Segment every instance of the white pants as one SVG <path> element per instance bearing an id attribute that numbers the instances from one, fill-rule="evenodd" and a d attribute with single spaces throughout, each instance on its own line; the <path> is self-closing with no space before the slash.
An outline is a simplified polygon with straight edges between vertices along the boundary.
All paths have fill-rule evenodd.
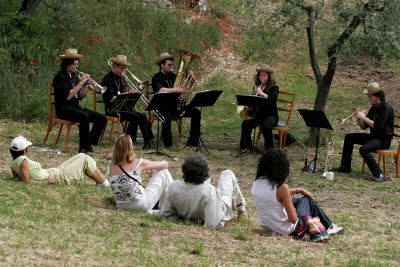
<path id="1" fill-rule="evenodd" d="M 236 177 L 231 170 L 223 170 L 220 175 L 217 188 L 221 192 L 223 204 L 223 208 L 224 220 L 230 220 L 233 215 L 233 211 L 242 206 L 245 207 L 246 203 L 244 198 L 239 187 Z"/>

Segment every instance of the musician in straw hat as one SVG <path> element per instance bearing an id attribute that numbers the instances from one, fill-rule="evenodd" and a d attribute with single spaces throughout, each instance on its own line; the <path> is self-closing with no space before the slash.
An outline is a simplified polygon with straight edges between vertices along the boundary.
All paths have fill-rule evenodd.
<path id="1" fill-rule="evenodd" d="M 164 51 L 157 59 L 155 63 L 159 66 L 159 72 L 152 77 L 152 85 L 154 93 L 161 92 L 181 93 L 183 94 L 188 93 L 186 89 L 180 86 L 173 88 L 176 77 L 176 75 L 173 71 L 174 64 L 173 63 L 175 56 L 171 55 Z M 191 117 L 191 124 L 190 135 L 186 143 L 186 145 L 193 147 L 197 147 L 199 141 L 200 131 L 201 113 L 199 109 L 195 108 L 186 108 L 183 117 Z M 164 146 L 168 149 L 173 149 L 172 145 L 171 120 L 173 118 L 179 118 L 181 115 L 181 111 L 175 108 L 169 110 L 163 109 L 159 110 L 165 119 L 165 123 L 162 124 L 162 134 Z M 188 76 L 193 76 L 193 71 L 188 71 Z"/>
<path id="2" fill-rule="evenodd" d="M 242 121 L 241 130 L 240 149 L 247 149 L 252 148 L 251 131 L 259 125 L 261 126 L 261 132 L 264 138 L 264 146 L 266 150 L 270 149 L 274 147 L 274 143 L 272 129 L 278 122 L 277 100 L 279 93 L 279 88 L 276 84 L 276 80 L 274 75 L 274 71 L 268 64 L 262 64 L 259 68 L 255 69 L 257 73 L 254 77 L 255 86 L 253 88 L 252 93 L 262 98 L 267 100 L 264 106 L 258 107 L 258 111 L 254 118 Z"/>
<path id="3" fill-rule="evenodd" d="M 83 99 L 86 94 L 86 89 L 84 85 L 89 82 L 90 75 L 86 74 L 82 75 L 80 81 L 75 73 L 80 59 L 82 55 L 77 53 L 77 49 L 68 49 L 59 57 L 62 59 L 61 64 L 61 70 L 54 76 L 53 83 L 54 93 L 56 114 L 58 118 L 76 122 L 79 122 L 79 153 L 84 153 L 93 152 L 92 145 L 97 145 L 103 129 L 107 121 L 105 115 L 86 108 L 82 108 L 79 104 L 79 100 Z M 93 122 L 93 127 L 89 131 L 89 124 Z"/>
<path id="4" fill-rule="evenodd" d="M 362 145 L 359 149 L 360 154 L 366 163 L 373 176 L 371 181 L 380 182 L 386 180 L 386 176 L 379 167 L 371 152 L 380 149 L 386 149 L 390 147 L 394 132 L 394 112 L 391 106 L 385 102 L 385 93 L 377 82 L 371 82 L 363 92 L 367 96 L 369 101 L 372 106 L 371 107 L 366 115 L 361 111 L 354 113 L 360 128 L 364 130 L 370 127 L 370 133 L 349 133 L 345 135 L 341 162 L 341 166 L 332 170 L 339 172 L 346 173 L 351 172 L 351 161 L 354 144 Z"/>
<path id="5" fill-rule="evenodd" d="M 107 88 L 106 92 L 102 95 L 105 106 L 105 111 L 107 115 L 117 117 L 119 116 L 114 113 L 110 113 L 109 110 L 113 105 L 115 100 L 120 93 L 135 93 L 140 92 L 133 88 L 128 88 L 128 80 L 123 76 L 127 67 L 131 66 L 131 63 L 127 61 L 127 57 L 124 55 L 118 55 L 114 58 L 111 58 L 112 68 L 103 78 L 102 82 L 102 86 L 106 86 Z M 126 134 L 131 135 L 132 141 L 136 141 L 137 129 L 139 125 L 144 142 L 143 149 L 154 149 L 155 147 L 151 140 L 154 138 L 149 122 L 145 114 L 133 110 L 126 112 L 119 112 L 121 119 L 129 122 Z"/>

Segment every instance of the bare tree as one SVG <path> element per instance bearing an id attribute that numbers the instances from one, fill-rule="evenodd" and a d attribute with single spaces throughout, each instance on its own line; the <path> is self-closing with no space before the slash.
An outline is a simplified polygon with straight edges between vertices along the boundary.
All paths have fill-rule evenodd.
<path id="1" fill-rule="evenodd" d="M 37 7 L 41 1 L 42 0 L 23 0 L 23 1 L 19 10 L 19 14 L 22 15 L 31 15 L 35 12 Z"/>

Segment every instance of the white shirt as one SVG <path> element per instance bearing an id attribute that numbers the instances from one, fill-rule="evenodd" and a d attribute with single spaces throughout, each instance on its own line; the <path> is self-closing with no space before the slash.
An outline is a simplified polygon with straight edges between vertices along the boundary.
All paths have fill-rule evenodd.
<path id="1" fill-rule="evenodd" d="M 193 184 L 182 181 L 174 181 L 169 187 L 161 209 L 160 215 L 166 217 L 174 219 L 182 218 L 201 222 L 204 221 L 204 225 L 213 228 L 222 226 L 221 221 L 223 217 L 225 207 L 222 200 L 220 191 L 212 185 L 211 185 L 208 180 L 202 184 Z"/>
<path id="2" fill-rule="evenodd" d="M 272 187 L 267 179 L 257 179 L 253 184 L 251 191 L 258 214 L 258 221 L 261 226 L 266 232 L 271 234 L 270 230 L 279 234 L 284 235 L 288 235 L 295 229 L 295 225 L 289 221 L 287 213 L 282 203 L 277 200 L 276 195 L 277 187 L 275 186 Z"/>

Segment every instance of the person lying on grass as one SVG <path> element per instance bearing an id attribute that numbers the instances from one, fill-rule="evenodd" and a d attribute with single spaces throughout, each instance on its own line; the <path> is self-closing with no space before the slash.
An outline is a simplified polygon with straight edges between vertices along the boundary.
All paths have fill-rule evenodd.
<path id="1" fill-rule="evenodd" d="M 33 144 L 22 136 L 18 136 L 11 141 L 10 152 L 12 157 L 11 168 L 12 173 L 15 178 L 19 178 L 23 182 L 28 183 L 32 180 L 37 181 L 41 181 L 46 180 L 47 184 L 52 184 L 56 182 L 64 182 L 67 184 L 78 181 L 82 181 L 85 175 L 95 181 L 97 185 L 101 185 L 107 187 L 109 186 L 109 182 L 103 176 L 97 167 L 94 159 L 84 153 L 80 153 L 69 159 L 57 167 L 54 168 L 42 169 L 41 164 L 32 160 L 27 157 L 28 147 Z"/>
<path id="2" fill-rule="evenodd" d="M 255 182 L 253 184 L 251 191 L 258 214 L 258 220 L 264 232 L 270 235 L 291 235 L 297 237 L 303 237 L 306 233 L 310 233 L 310 223 L 317 216 L 324 229 L 327 234 L 344 234 L 344 229 L 334 224 L 319 206 L 318 206 L 312 193 L 302 188 L 291 188 L 285 183 L 289 174 L 289 162 L 284 151 L 277 149 L 269 149 L 260 159 L 258 165 Z M 329 241 L 329 236 L 326 238 L 320 236 L 321 240 L 312 240 L 319 242 Z M 304 196 L 300 198 L 292 198 L 292 195 L 301 193 Z"/>

